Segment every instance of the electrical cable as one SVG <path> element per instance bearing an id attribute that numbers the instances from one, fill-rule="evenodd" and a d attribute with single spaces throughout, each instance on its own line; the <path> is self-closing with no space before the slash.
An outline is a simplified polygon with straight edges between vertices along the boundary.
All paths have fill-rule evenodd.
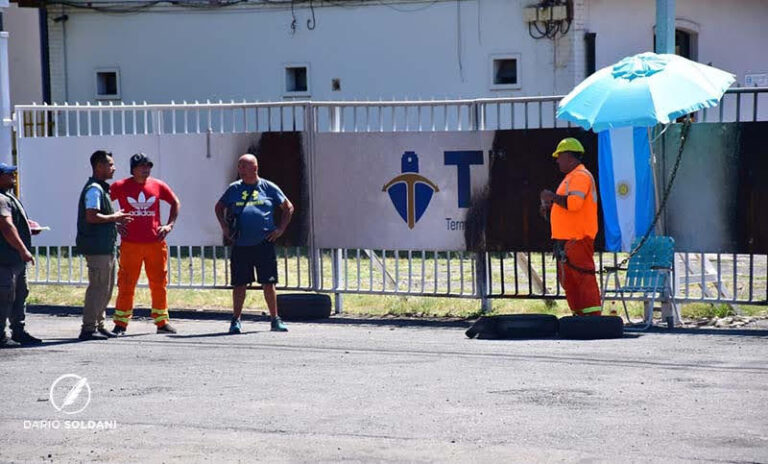
<path id="1" fill-rule="evenodd" d="M 316 21 L 314 8 L 312 0 L 309 0 L 309 5 L 311 13 L 312 18 L 307 20 L 307 26 L 308 30 L 314 30 L 316 27 Z"/>

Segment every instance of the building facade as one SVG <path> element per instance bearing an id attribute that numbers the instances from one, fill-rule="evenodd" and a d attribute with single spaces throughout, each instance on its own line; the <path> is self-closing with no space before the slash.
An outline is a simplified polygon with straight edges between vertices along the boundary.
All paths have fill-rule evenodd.
<path id="1" fill-rule="evenodd" d="M 47 8 L 48 75 L 42 78 L 53 102 L 144 102 L 308 99 L 319 100 L 385 100 L 531 96 L 565 94 L 591 72 L 632 54 L 654 49 L 655 1 L 645 0 L 560 0 L 539 2 L 537 10 L 532 0 L 384 1 L 293 2 L 255 1 L 233 4 L 212 1 L 171 5 L 129 0 L 83 4 L 81 9 L 49 1 Z M 768 23 L 768 2 L 761 0 L 677 0 L 676 16 L 678 53 L 736 74 L 739 85 L 768 84 L 768 52 L 763 45 L 764 25 Z M 543 14 L 549 22 L 538 21 Z"/>

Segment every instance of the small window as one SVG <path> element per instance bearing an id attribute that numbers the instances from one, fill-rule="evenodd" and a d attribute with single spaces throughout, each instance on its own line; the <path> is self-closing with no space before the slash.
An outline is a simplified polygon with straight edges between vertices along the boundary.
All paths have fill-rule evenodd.
<path id="1" fill-rule="evenodd" d="M 506 55 L 502 56 L 492 56 L 490 70 L 491 77 L 490 84 L 490 88 L 499 90 L 512 89 L 517 89 L 521 88 L 519 70 L 519 55 Z"/>
<path id="2" fill-rule="evenodd" d="M 309 95 L 309 81 L 308 66 L 304 65 L 298 65 L 294 66 L 285 66 L 285 93 L 288 95 Z"/>
<path id="3" fill-rule="evenodd" d="M 96 99 L 120 99 L 120 93 L 119 70 L 115 69 L 96 69 Z"/>

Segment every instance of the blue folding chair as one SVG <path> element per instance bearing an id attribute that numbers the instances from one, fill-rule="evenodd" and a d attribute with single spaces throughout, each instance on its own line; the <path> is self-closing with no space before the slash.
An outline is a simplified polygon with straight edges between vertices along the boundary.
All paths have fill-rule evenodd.
<path id="1" fill-rule="evenodd" d="M 626 268 L 614 267 L 606 267 L 602 285 L 603 292 L 602 307 L 606 300 L 621 300 L 627 320 L 631 323 L 626 304 L 627 299 L 644 300 L 644 318 L 640 326 L 632 327 L 641 330 L 646 330 L 652 325 L 654 306 L 657 301 L 663 304 L 670 304 L 674 315 L 667 317 L 666 322 L 670 328 L 674 326 L 674 321 L 680 318 L 679 310 L 674 300 L 674 293 L 672 285 L 672 274 L 674 266 L 674 238 L 666 236 L 650 236 L 643 244 L 630 258 Z M 626 271 L 626 276 L 624 284 L 620 284 L 619 271 Z M 613 275 L 614 288 L 607 288 L 607 284 L 611 279 Z M 634 251 L 640 240 L 636 240 L 631 247 Z"/>

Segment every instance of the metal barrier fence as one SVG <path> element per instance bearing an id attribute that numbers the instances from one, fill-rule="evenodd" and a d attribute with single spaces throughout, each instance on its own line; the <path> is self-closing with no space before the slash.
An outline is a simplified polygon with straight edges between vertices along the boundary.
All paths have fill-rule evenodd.
<path id="1" fill-rule="evenodd" d="M 463 100 L 306 102 L 301 101 L 260 103 L 234 102 L 188 102 L 165 104 L 90 104 L 22 105 L 15 108 L 16 133 L 18 138 L 120 135 L 267 132 L 299 131 L 312 132 L 419 132 L 524 129 L 572 127 L 572 123 L 556 119 L 557 103 L 563 96 L 495 98 Z M 697 112 L 693 116 L 696 122 L 742 122 L 768 120 L 768 88 L 738 88 L 727 91 L 718 107 Z"/>
<path id="2" fill-rule="evenodd" d="M 456 251 L 410 250 L 323 249 L 314 251 L 307 247 L 278 247 L 278 288 L 285 290 L 314 291 L 341 294 L 345 293 L 465 298 L 488 300 L 508 298 L 537 299 L 559 299 L 565 296 L 557 280 L 556 264 L 551 253 L 526 251 L 482 253 Z M 677 253 L 673 282 L 676 301 L 768 305 L 768 255 L 709 253 Z M 169 288 L 206 289 L 229 288 L 229 265 L 228 246 L 169 246 L 168 272 Z M 34 247 L 36 263 L 28 272 L 28 281 L 33 284 L 66 285 L 83 285 L 87 283 L 87 271 L 84 258 L 72 246 L 56 247 Z M 597 270 L 618 264 L 625 254 L 602 252 L 594 255 Z M 619 272 L 619 280 L 623 282 L 625 274 Z M 141 280 L 139 286 L 147 286 L 146 280 Z"/>
<path id="3" fill-rule="evenodd" d="M 556 108 L 561 96 L 496 99 L 386 102 L 173 103 L 169 105 L 126 104 L 114 105 L 37 105 L 17 106 L 15 116 L 17 138 L 164 134 L 271 132 L 300 131 L 305 133 L 310 156 L 313 149 L 312 134 L 326 132 L 411 132 L 464 131 L 571 127 L 570 123 L 556 120 Z M 546 253 L 526 251 L 483 253 L 431 250 L 316 249 L 311 247 L 279 248 L 279 289 L 337 293 L 407 295 L 481 299 L 486 309 L 490 300 L 502 298 L 561 298 L 565 295 L 557 282 L 555 262 Z M 675 299 L 682 302 L 768 304 L 768 256 L 713 253 L 677 253 L 675 275 Z M 169 288 L 226 288 L 229 280 L 228 250 L 225 246 L 169 246 Z M 35 284 L 84 285 L 87 281 L 84 260 L 71 246 L 35 247 L 37 265 L 29 272 L 29 282 Z M 695 119 L 700 122 L 729 122 L 768 120 L 768 88 L 728 90 L 719 108 L 697 112 Z M 620 262 L 622 254 L 598 253 L 595 257 L 597 269 Z"/>

